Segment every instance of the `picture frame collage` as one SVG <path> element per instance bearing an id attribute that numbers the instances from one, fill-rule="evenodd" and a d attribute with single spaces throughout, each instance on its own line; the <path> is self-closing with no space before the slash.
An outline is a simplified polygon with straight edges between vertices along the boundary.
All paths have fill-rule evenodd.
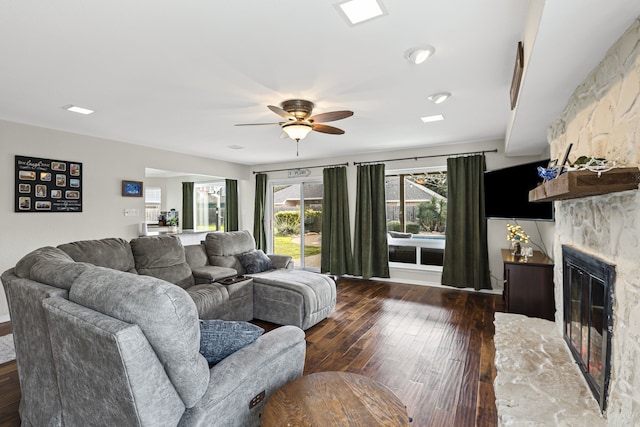
<path id="1" fill-rule="evenodd" d="M 49 159 L 15 155 L 15 212 L 82 212 L 82 171 L 83 167 L 81 162 Z"/>

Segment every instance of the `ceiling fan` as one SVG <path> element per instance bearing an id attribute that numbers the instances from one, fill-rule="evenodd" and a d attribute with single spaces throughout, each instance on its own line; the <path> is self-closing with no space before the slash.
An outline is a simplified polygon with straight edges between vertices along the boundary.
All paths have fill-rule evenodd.
<path id="1" fill-rule="evenodd" d="M 273 105 L 267 105 L 270 110 L 288 120 L 275 123 L 258 123 L 236 124 L 236 126 L 272 125 L 275 124 L 280 125 L 282 130 L 281 138 L 289 137 L 297 142 L 304 138 L 313 130 L 319 132 L 331 134 L 345 134 L 344 130 L 321 123 L 343 119 L 352 116 L 354 113 L 348 110 L 336 111 L 318 114 L 311 116 L 314 104 L 308 100 L 292 99 L 281 102 L 281 108 Z"/>

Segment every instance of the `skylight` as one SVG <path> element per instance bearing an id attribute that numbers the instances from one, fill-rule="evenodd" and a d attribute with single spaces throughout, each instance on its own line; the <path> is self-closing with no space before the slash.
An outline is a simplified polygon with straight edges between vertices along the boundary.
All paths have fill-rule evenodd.
<path id="1" fill-rule="evenodd" d="M 62 107 L 63 109 L 77 113 L 86 115 L 94 113 L 94 110 L 89 109 L 82 107 L 77 106 L 70 104 Z"/>
<path id="2" fill-rule="evenodd" d="M 444 120 L 444 116 L 441 114 L 437 114 L 439 115 L 436 115 L 421 117 L 421 120 L 425 123 L 434 122 Z"/>
<path id="3" fill-rule="evenodd" d="M 355 25 L 385 14 L 384 10 L 377 0 L 347 0 L 335 4 L 334 6 L 345 16 L 352 25 Z"/>

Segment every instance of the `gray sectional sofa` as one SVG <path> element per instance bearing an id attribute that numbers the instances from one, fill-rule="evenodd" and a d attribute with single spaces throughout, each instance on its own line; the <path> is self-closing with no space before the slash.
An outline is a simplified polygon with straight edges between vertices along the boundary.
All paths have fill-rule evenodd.
<path id="1" fill-rule="evenodd" d="M 20 413 L 23 426 L 104 425 L 173 426 L 258 426 L 261 410 L 268 396 L 284 384 L 302 375 L 306 347 L 303 330 L 328 316 L 335 308 L 335 282 L 326 276 L 293 270 L 287 257 L 271 257 L 275 269 L 252 275 L 253 280 L 245 280 L 226 286 L 215 282 L 244 273 L 241 267 L 211 263 L 219 257 L 230 257 L 206 252 L 221 242 L 213 238 L 201 244 L 183 247 L 175 235 L 134 239 L 130 242 L 116 238 L 76 242 L 38 249 L 27 255 L 1 277 L 8 300 L 14 336 L 22 395 Z M 284 325 L 269 332 L 210 368 L 200 352 L 200 320 L 204 318 L 234 320 L 261 319 Z M 219 233 L 237 247 L 248 248 L 247 232 Z M 303 284 L 305 277 L 322 280 Z"/>

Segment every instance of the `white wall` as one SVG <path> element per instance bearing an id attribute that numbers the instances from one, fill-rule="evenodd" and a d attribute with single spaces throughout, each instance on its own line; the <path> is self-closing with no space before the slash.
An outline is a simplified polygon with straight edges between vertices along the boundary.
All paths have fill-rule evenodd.
<path id="1" fill-rule="evenodd" d="M 12 267 L 20 258 L 31 250 L 47 245 L 55 245 L 76 240 L 115 237 L 130 239 L 137 236 L 138 224 L 144 220 L 144 198 L 121 197 L 121 183 L 123 179 L 145 181 L 145 167 L 177 171 L 186 171 L 196 174 L 223 176 L 241 181 L 251 181 L 252 177 L 247 166 L 153 149 L 129 144 L 8 122 L 0 120 L 0 176 L 3 184 L 0 188 L 0 223 L 4 225 L 0 239 L 0 273 Z M 15 155 L 74 161 L 83 163 L 83 213 L 46 213 L 14 212 Z M 3 288 L 0 292 L 0 322 L 7 320 L 8 310 Z M 137 217 L 124 217 L 124 208 L 136 208 L 141 214 Z M 241 217 L 241 226 L 245 227 Z"/>

